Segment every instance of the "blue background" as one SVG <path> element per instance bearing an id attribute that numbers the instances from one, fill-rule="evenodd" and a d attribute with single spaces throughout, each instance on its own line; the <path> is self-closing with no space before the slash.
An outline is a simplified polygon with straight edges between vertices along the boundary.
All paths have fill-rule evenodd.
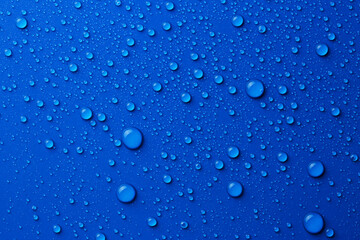
<path id="1" fill-rule="evenodd" d="M 189 1 L 173 1 L 175 8 L 169 11 L 165 1 L 145 1 L 83 0 L 79 9 L 73 0 L 3 0 L 0 4 L 1 87 L 0 104 L 0 151 L 1 155 L 0 180 L 0 239 L 95 239 L 100 232 L 110 239 L 326 239 L 326 229 L 331 228 L 335 231 L 334 239 L 360 239 L 359 192 L 359 116 L 360 80 L 358 47 L 360 35 L 359 1 L 231 1 L 227 0 Z M 122 131 L 128 127 L 136 127 L 143 133 L 144 142 L 138 150 L 128 150 L 121 141 Z M 324 217 L 325 227 L 319 235 L 310 235 L 303 227 L 304 216 L 310 212 L 318 212 Z M 136 200 L 129 204 L 120 203 L 115 193 L 121 183 L 130 183 L 137 189 Z M 250 99 L 245 90 L 247 82 L 253 79 L 261 80 L 265 87 L 265 94 L 259 99 Z M 319 159 L 325 166 L 325 173 L 319 178 L 311 178 L 307 171 L 308 163 Z M 240 198 L 231 198 L 227 192 L 227 184 L 232 181 L 242 182 L 244 192 Z M 242 152 L 237 159 L 229 159 L 226 149 L 236 145 Z M 321 43 L 329 46 L 329 52 L 324 58 L 316 55 L 316 46 Z M 86 122 L 79 114 L 84 106 L 93 110 L 93 118 Z M 244 24 L 238 29 L 231 24 L 233 16 L 243 16 Z M 16 26 L 16 18 L 26 18 L 28 25 L 24 30 Z M 288 154 L 287 163 L 278 162 L 277 155 L 282 151 Z M 181 102 L 181 95 L 186 92 L 192 96 L 191 103 Z M 205 77 L 196 80 L 193 71 L 201 68 Z M 146 223 L 149 217 L 156 218 L 158 225 L 152 228 Z M 226 166 L 221 171 L 215 168 L 216 160 L 222 160 Z M 222 75 L 225 81 L 221 85 L 213 82 L 216 75 Z M 49 149 L 45 147 L 46 139 L 52 139 L 56 147 Z M 330 113 L 335 106 L 342 112 L 337 118 Z M 154 82 L 163 85 L 160 93 L 153 90 Z M 278 86 L 286 86 L 288 90 L 284 96 L 279 93 Z M 165 173 L 173 178 L 169 185 L 162 180 Z M 106 114 L 106 122 L 100 122 L 97 118 L 98 113 Z M 53 225 L 61 225 L 60 235 L 53 232 Z M 169 32 L 163 29 L 164 21 L 172 24 Z M 70 63 L 78 66 L 78 72 L 69 71 Z M 135 39 L 135 46 L 127 46 L 127 38 Z M 135 111 L 127 110 L 127 103 L 135 103 Z M 285 122 L 289 115 L 296 120 L 292 125 Z M 200 58 L 194 62 L 189 56 L 196 52 Z M 172 62 L 179 64 L 176 71 L 169 69 Z M 259 25 L 266 26 L 266 33 L 259 33 Z M 184 220 L 190 225 L 186 230 L 180 226 Z M 85 58 L 88 51 L 95 56 L 90 60 Z M 329 33 L 335 34 L 335 41 L 328 40 Z M 191 137 L 191 144 L 185 144 L 184 137 Z M 236 94 L 229 94 L 231 87 L 236 87 Z M 149 29 L 156 31 L 154 37 L 148 34 Z M 108 164 L 111 159 L 117 163 L 112 167 Z M 128 57 L 121 56 L 124 50 L 128 51 Z M 13 53 L 8 58 L 5 53 L 9 50 Z M 79 147 L 84 151 L 80 154 L 76 151 Z M 38 108 L 39 100 L 45 105 Z M 106 63 L 113 60 L 113 67 Z M 24 124 L 21 117 L 28 118 Z"/>

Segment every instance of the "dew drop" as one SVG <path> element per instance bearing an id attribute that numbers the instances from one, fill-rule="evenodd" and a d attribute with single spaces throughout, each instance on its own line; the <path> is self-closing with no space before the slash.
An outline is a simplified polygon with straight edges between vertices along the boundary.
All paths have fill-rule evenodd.
<path id="1" fill-rule="evenodd" d="M 263 95 L 265 90 L 264 86 L 262 82 L 258 80 L 252 80 L 248 82 L 246 86 L 246 93 L 247 93 L 249 97 L 254 98 L 258 98 L 262 96 Z"/>
<path id="2" fill-rule="evenodd" d="M 243 192 L 243 188 L 242 184 L 236 181 L 233 181 L 228 184 L 227 191 L 230 196 L 234 198 L 240 197 L 241 196 Z"/>
<path id="3" fill-rule="evenodd" d="M 136 196 L 136 191 L 134 187 L 132 185 L 128 184 L 122 184 L 118 187 L 117 192 L 117 197 L 120 202 L 124 203 L 128 203 L 133 202 Z"/>
<path id="4" fill-rule="evenodd" d="M 341 112 L 339 108 L 338 107 L 335 107 L 331 108 L 331 115 L 335 117 L 339 116 Z"/>
<path id="5" fill-rule="evenodd" d="M 194 72 L 194 76 L 196 79 L 200 79 L 203 78 L 204 74 L 204 72 L 200 69 L 195 69 Z"/>
<path id="6" fill-rule="evenodd" d="M 79 67 L 75 64 L 70 64 L 69 66 L 69 70 L 74 73 L 77 72 L 78 68 Z"/>
<path id="7" fill-rule="evenodd" d="M 279 86 L 278 90 L 281 95 L 285 95 L 287 92 L 288 91 L 286 86 L 284 85 L 280 85 L 282 86 Z"/>
<path id="8" fill-rule="evenodd" d="M 181 98 L 182 102 L 187 103 L 189 103 L 191 100 L 191 95 L 188 93 L 183 93 L 181 96 Z"/>
<path id="9" fill-rule="evenodd" d="M 182 221 L 181 220 L 180 225 L 182 229 L 187 229 L 189 226 L 188 222 L 184 221 Z"/>
<path id="10" fill-rule="evenodd" d="M 45 144 L 46 148 L 51 149 L 54 147 L 54 143 L 53 140 L 49 139 L 47 139 L 46 141 L 45 139 Z"/>
<path id="11" fill-rule="evenodd" d="M 127 148 L 133 150 L 134 150 L 140 147 L 143 141 L 143 137 L 141 131 L 136 128 L 131 127 L 124 130 L 122 136 L 122 140 Z"/>
<path id="12" fill-rule="evenodd" d="M 278 153 L 277 157 L 278 161 L 282 162 L 283 163 L 287 161 L 288 160 L 288 156 L 287 153 L 283 152 L 279 152 L 281 153 Z"/>
<path id="13" fill-rule="evenodd" d="M 91 109 L 87 108 L 82 108 L 81 111 L 81 118 L 85 120 L 88 120 L 92 118 L 93 114 Z"/>
<path id="14" fill-rule="evenodd" d="M 327 55 L 329 51 L 329 49 L 327 45 L 325 44 L 318 44 L 316 47 L 316 53 L 320 56 L 322 57 Z"/>
<path id="15" fill-rule="evenodd" d="M 222 84 L 224 80 L 222 76 L 220 75 L 216 75 L 214 79 L 215 83 L 218 84 Z"/>
<path id="16" fill-rule="evenodd" d="M 162 90 L 162 86 L 159 82 L 155 82 L 154 84 L 153 82 L 153 90 L 156 92 L 160 92 Z"/>
<path id="17" fill-rule="evenodd" d="M 150 216 L 147 220 L 148 226 L 153 227 L 155 227 L 157 224 L 157 220 L 155 218 L 151 217 Z"/>
<path id="18" fill-rule="evenodd" d="M 167 2 L 166 4 L 166 8 L 168 11 L 172 11 L 173 10 L 175 6 L 173 2 Z"/>
<path id="19" fill-rule="evenodd" d="M 100 233 L 98 233 L 97 235 L 96 233 L 96 238 L 94 239 L 99 240 L 106 240 L 106 236 L 104 234 Z"/>
<path id="20" fill-rule="evenodd" d="M 172 179 L 170 175 L 165 175 L 163 176 L 163 180 L 166 184 L 170 184 L 172 181 Z"/>
<path id="21" fill-rule="evenodd" d="M 178 64 L 175 62 L 171 62 L 169 65 L 169 66 L 172 71 L 176 71 L 178 68 Z"/>
<path id="22" fill-rule="evenodd" d="M 308 173 L 311 177 L 316 178 L 317 178 L 323 175 L 325 169 L 323 163 L 319 161 L 312 161 L 308 166 Z"/>
<path id="23" fill-rule="evenodd" d="M 59 234 L 61 232 L 61 228 L 60 225 L 54 225 L 53 228 L 53 232 L 57 234 Z"/>
<path id="24" fill-rule="evenodd" d="M 313 212 L 309 212 L 311 213 L 306 214 L 303 221 L 304 227 L 306 231 L 312 234 L 317 234 L 321 232 L 324 226 L 324 222 L 323 218 L 320 214 Z"/>
<path id="25" fill-rule="evenodd" d="M 328 238 L 331 238 L 335 236 L 335 233 L 333 229 L 331 228 L 327 228 L 325 232 L 325 233 Z"/>
<path id="26" fill-rule="evenodd" d="M 264 34 L 265 33 L 267 29 L 266 26 L 262 25 L 259 25 L 258 29 L 259 33 Z"/>
<path id="27" fill-rule="evenodd" d="M 215 168 L 218 170 L 222 170 L 224 167 L 224 162 L 220 160 L 216 160 L 218 161 L 215 161 Z"/>
<path id="28" fill-rule="evenodd" d="M 4 52 L 5 56 L 8 57 L 12 56 L 12 51 L 9 49 L 5 49 Z"/>
<path id="29" fill-rule="evenodd" d="M 232 22 L 233 26 L 238 27 L 242 26 L 244 22 L 244 20 L 242 16 L 234 16 L 232 20 Z"/>
<path id="30" fill-rule="evenodd" d="M 24 18 L 17 18 L 16 21 L 16 26 L 20 29 L 25 29 L 28 25 L 28 23 L 26 19 Z"/>
<path id="31" fill-rule="evenodd" d="M 240 149 L 239 151 L 238 147 L 234 146 L 232 146 L 228 148 L 228 156 L 233 159 L 238 157 L 240 154 Z"/>
<path id="32" fill-rule="evenodd" d="M 168 22 L 164 22 L 162 26 L 164 27 L 162 28 L 166 31 L 169 31 L 171 28 L 171 24 Z"/>

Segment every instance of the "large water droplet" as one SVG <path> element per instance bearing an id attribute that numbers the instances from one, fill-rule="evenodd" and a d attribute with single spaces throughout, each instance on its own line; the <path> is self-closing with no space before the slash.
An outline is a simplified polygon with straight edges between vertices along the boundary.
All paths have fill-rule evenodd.
<path id="1" fill-rule="evenodd" d="M 124 203 L 128 203 L 133 202 L 136 196 L 136 191 L 134 187 L 132 185 L 128 184 L 121 184 L 117 190 L 117 196 L 119 200 L 120 201 Z"/>
<path id="2" fill-rule="evenodd" d="M 241 196 L 243 192 L 243 188 L 242 184 L 236 181 L 233 181 L 228 184 L 227 191 L 230 196 L 234 198 L 240 197 Z"/>
<path id="3" fill-rule="evenodd" d="M 324 222 L 323 218 L 320 214 L 313 212 L 309 212 L 311 213 L 306 214 L 303 221 L 304 227 L 306 231 L 312 234 L 315 234 L 320 233 L 324 226 Z"/>
<path id="4" fill-rule="evenodd" d="M 82 108 L 81 111 L 81 118 L 85 120 L 88 120 L 92 118 L 93 114 L 91 109 L 87 108 Z"/>
<path id="5" fill-rule="evenodd" d="M 325 44 L 318 44 L 316 47 L 316 52 L 319 56 L 323 56 L 322 57 L 327 55 L 329 51 L 329 49 L 327 45 Z"/>
<path id="6" fill-rule="evenodd" d="M 123 131 L 122 140 L 127 148 L 134 150 L 140 147 L 143 141 L 143 137 L 141 131 L 136 128 L 130 127 L 132 128 L 128 128 Z"/>
<path id="7" fill-rule="evenodd" d="M 157 224 L 157 220 L 155 218 L 149 217 L 147 220 L 148 226 L 153 227 L 155 227 Z"/>
<path id="8" fill-rule="evenodd" d="M 321 163 L 323 162 L 318 161 L 315 161 L 311 162 L 308 166 L 308 172 L 310 176 L 316 178 L 321 176 L 322 175 L 323 175 L 325 169 L 323 164 Z"/>
<path id="9" fill-rule="evenodd" d="M 238 27 L 242 26 L 244 22 L 244 20 L 242 16 L 234 16 L 232 20 L 232 22 L 233 26 Z"/>
<path id="10" fill-rule="evenodd" d="M 106 240 L 106 236 L 104 234 L 100 233 L 99 233 L 97 234 L 96 235 L 96 240 Z"/>
<path id="11" fill-rule="evenodd" d="M 61 228 L 60 225 L 54 225 L 53 228 L 53 232 L 57 234 L 59 234 L 61 232 Z"/>
<path id="12" fill-rule="evenodd" d="M 240 155 L 240 151 L 236 146 L 232 146 L 228 148 L 228 156 L 233 159 L 238 157 Z"/>
<path id="13" fill-rule="evenodd" d="M 16 26 L 20 29 L 25 29 L 27 27 L 28 23 L 26 19 L 24 18 L 17 18 L 16 21 Z"/>
<path id="14" fill-rule="evenodd" d="M 277 158 L 279 161 L 283 163 L 287 161 L 288 157 L 287 153 L 283 152 L 279 152 L 281 153 L 278 153 Z"/>
<path id="15" fill-rule="evenodd" d="M 189 103 L 191 100 L 191 95 L 188 93 L 183 93 L 181 96 L 181 98 L 182 102 L 187 103 Z"/>
<path id="16" fill-rule="evenodd" d="M 252 80 L 248 82 L 246 86 L 246 93 L 252 98 L 258 98 L 262 96 L 265 90 L 264 86 L 262 82 L 258 80 Z"/>

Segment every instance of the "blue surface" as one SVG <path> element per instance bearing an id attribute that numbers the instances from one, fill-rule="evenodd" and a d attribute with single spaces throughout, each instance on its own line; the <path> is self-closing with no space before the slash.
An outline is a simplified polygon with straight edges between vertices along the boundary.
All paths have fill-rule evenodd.
<path id="1" fill-rule="evenodd" d="M 359 127 L 360 73 L 359 69 L 360 7 L 358 1 L 237 1 L 221 0 L 193 1 L 91 0 L 5 0 L 0 3 L 1 88 L 0 127 L 1 179 L 0 212 L 1 216 L 0 239 L 94 239 L 98 240 L 129 239 L 300 239 L 360 239 L 359 157 L 360 151 Z M 133 201 L 126 203 L 119 201 L 118 190 L 123 183 L 135 189 L 120 197 Z M 141 131 L 128 139 L 122 135 L 127 128 Z M 325 168 L 320 168 L 309 169 L 309 163 L 320 161 Z M 249 89 L 249 82 L 260 80 L 262 85 Z M 319 215 L 308 222 L 305 217 L 315 213 Z"/>

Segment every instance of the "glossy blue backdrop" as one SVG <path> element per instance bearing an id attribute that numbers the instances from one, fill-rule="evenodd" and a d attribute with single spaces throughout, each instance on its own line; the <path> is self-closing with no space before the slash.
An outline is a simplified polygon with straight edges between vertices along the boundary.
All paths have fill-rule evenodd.
<path id="1" fill-rule="evenodd" d="M 359 65 L 360 13 L 358 0 L 339 1 L 195 0 L 191 1 L 95 0 L 2 0 L 0 4 L 1 89 L 0 102 L 0 150 L 1 156 L 0 177 L 0 239 L 165 239 L 345 239 L 360 240 L 359 190 L 360 172 L 358 157 L 360 153 L 359 123 L 360 76 Z"/>

